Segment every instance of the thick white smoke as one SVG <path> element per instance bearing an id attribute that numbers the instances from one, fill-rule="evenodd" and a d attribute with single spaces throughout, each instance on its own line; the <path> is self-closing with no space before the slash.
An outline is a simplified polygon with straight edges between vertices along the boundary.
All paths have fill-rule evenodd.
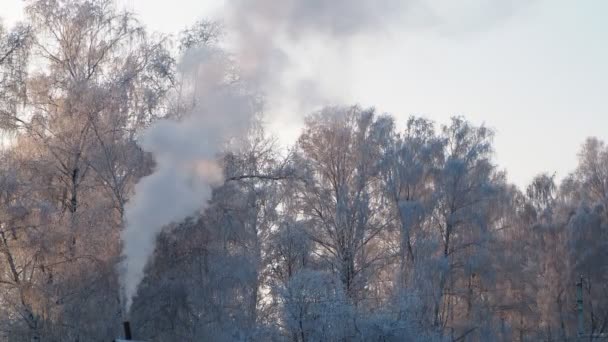
<path id="1" fill-rule="evenodd" d="M 228 140 L 245 134 L 256 111 L 251 98 L 228 83 L 225 76 L 231 72 L 224 55 L 217 50 L 201 48 L 187 53 L 181 63 L 181 70 L 193 90 L 195 106 L 180 121 L 162 120 L 150 127 L 142 136 L 140 144 L 144 150 L 153 153 L 156 163 L 155 173 L 142 179 L 135 187 L 135 193 L 126 206 L 126 227 L 122 234 L 124 253 L 123 285 L 128 310 L 139 283 L 143 277 L 144 268 L 154 250 L 155 238 L 165 225 L 181 221 L 205 207 L 210 197 L 212 186 L 222 181 L 220 168 L 215 161 L 216 155 Z M 314 93 L 315 83 L 307 80 L 306 87 L 286 92 L 283 77 L 290 64 L 289 54 L 283 49 L 285 43 L 314 40 L 345 43 L 358 34 L 371 34 L 384 30 L 416 13 L 428 15 L 424 0 L 227 0 L 223 21 L 232 42 L 230 54 L 243 82 L 266 94 L 287 94 L 298 98 L 300 92 L 306 92 L 307 97 L 316 98 Z"/>
<path id="2" fill-rule="evenodd" d="M 188 52 L 182 61 L 180 70 L 184 77 L 184 85 L 192 91 L 193 108 L 186 113 L 181 121 L 167 120 L 159 120 L 145 132 L 139 142 L 143 149 L 153 153 L 156 163 L 156 168 L 152 174 L 142 179 L 135 187 L 135 193 L 126 206 L 126 226 L 122 236 L 125 261 L 123 273 L 123 283 L 127 308 L 130 304 L 143 275 L 144 268 L 154 249 L 156 237 L 163 227 L 169 224 L 178 222 L 204 208 L 211 194 L 211 187 L 222 182 L 222 170 L 215 160 L 216 156 L 230 137 L 245 133 L 252 117 L 255 113 L 255 107 L 250 97 L 225 80 L 229 70 L 224 55 L 212 49 L 202 48 Z"/>
<path id="3" fill-rule="evenodd" d="M 256 111 L 250 97 L 225 82 L 229 69 L 223 54 L 211 49 L 202 48 L 187 53 L 181 64 L 181 70 L 194 90 L 195 107 L 179 121 L 161 120 L 149 128 L 142 136 L 140 144 L 144 150 L 153 153 L 156 163 L 154 173 L 142 179 L 135 187 L 135 193 L 126 206 L 126 226 L 122 235 L 124 259 L 123 283 L 128 310 L 143 275 L 145 266 L 153 252 L 156 238 L 164 226 L 181 221 L 205 207 L 211 193 L 211 187 L 221 181 L 222 171 L 215 161 L 216 154 L 222 149 L 227 140 L 245 134 Z M 280 0 L 235 0 L 228 3 L 225 25 L 234 41 L 234 51 L 230 51 L 242 80 L 263 92 L 280 89 L 282 73 L 288 62 L 280 46 L 280 39 L 297 40 L 316 35 L 331 39 L 342 39 L 377 27 L 397 10 L 402 0 Z"/>

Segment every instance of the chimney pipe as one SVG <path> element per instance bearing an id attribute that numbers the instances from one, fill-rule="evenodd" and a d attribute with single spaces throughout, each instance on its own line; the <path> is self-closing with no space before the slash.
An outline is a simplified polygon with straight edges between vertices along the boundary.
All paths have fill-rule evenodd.
<path id="1" fill-rule="evenodd" d="M 130 323 L 129 321 L 124 321 L 123 324 L 125 336 L 125 340 L 132 340 L 132 336 L 131 332 Z"/>

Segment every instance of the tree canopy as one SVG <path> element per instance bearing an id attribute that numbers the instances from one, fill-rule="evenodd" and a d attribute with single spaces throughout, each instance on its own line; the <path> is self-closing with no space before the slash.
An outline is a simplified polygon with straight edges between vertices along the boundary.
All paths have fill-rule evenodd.
<path id="1" fill-rule="evenodd" d="M 128 313 L 121 283 L 126 204 L 133 198 L 136 183 L 159 167 L 156 159 L 141 149 L 141 132 L 160 119 L 181 120 L 198 102 L 197 93 L 178 61 L 194 48 L 216 45 L 223 38 L 221 25 L 207 20 L 195 23 L 178 37 L 151 35 L 133 14 L 117 10 L 112 0 L 27 0 L 26 20 L 11 28 L 0 27 L 0 124 L 6 144 L 0 152 L 0 339 L 8 341 L 109 341 L 121 335 L 121 320 L 130 319 L 136 339 L 151 341 L 556 341 L 573 340 L 577 337 L 576 284 L 582 277 L 585 334 L 608 334 L 608 146 L 598 138 L 589 138 L 580 149 L 578 166 L 560 183 L 552 173 L 539 174 L 525 190 L 509 183 L 507 173 L 494 162 L 493 130 L 458 116 L 443 124 L 410 115 L 401 130 L 396 122 L 404 118 L 357 106 L 329 106 L 309 114 L 294 145 L 283 149 L 263 128 L 263 100 L 241 83 L 232 67 L 220 70 L 230 89 L 246 99 L 256 115 L 243 136 L 233 137 L 215 157 L 223 178 L 211 187 L 208 203 L 188 203 L 202 210 L 162 228 Z"/>

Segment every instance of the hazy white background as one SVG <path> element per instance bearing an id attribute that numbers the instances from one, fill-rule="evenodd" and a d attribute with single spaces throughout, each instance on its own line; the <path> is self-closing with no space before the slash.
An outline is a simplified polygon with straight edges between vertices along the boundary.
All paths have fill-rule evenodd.
<path id="1" fill-rule="evenodd" d="M 392 113 L 399 119 L 411 114 L 423 115 L 443 124 L 452 115 L 464 115 L 475 123 L 484 123 L 497 131 L 496 144 L 497 160 L 501 167 L 508 170 L 510 180 L 523 187 L 536 174 L 543 171 L 554 172 L 561 178 L 575 167 L 577 150 L 587 136 L 595 136 L 608 141 L 608 19 L 608 0 L 547 0 L 511 1 L 512 6 L 501 0 L 428 0 L 430 12 L 411 12 L 409 21 L 398 30 L 387 31 L 382 37 L 361 38 L 353 48 L 319 49 L 323 42 L 311 42 L 301 54 L 296 73 L 319 80 L 324 89 L 345 103 L 358 103 Z M 119 6 L 136 12 L 150 30 L 174 34 L 198 19 L 222 12 L 222 0 L 175 0 L 167 1 L 137 0 L 118 0 Z M 275 115 L 273 128 L 284 142 L 293 140 L 298 132 L 299 121 L 297 116 L 279 117 Z M 8 27 L 22 17 L 23 2 L 19 0 L 0 0 L 0 15 Z"/>

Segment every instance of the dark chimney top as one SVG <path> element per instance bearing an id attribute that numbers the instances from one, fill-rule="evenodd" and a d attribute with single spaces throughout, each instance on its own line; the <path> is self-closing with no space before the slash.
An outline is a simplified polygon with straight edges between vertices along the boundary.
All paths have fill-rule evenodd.
<path id="1" fill-rule="evenodd" d="M 132 340 L 132 336 L 131 332 L 130 323 L 129 321 L 124 321 L 123 323 L 125 338 L 125 340 Z"/>

